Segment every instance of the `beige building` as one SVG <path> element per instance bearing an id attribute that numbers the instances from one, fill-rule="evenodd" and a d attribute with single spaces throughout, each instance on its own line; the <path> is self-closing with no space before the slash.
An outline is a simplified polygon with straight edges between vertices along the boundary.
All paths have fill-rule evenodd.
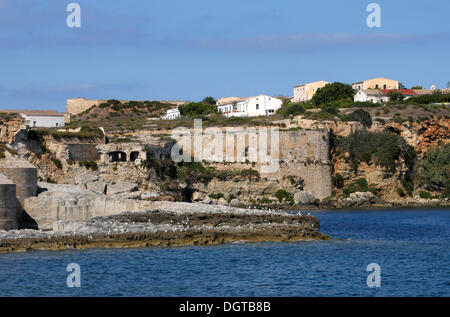
<path id="1" fill-rule="evenodd" d="M 319 89 L 323 87 L 329 83 L 330 82 L 322 81 L 318 81 L 295 86 L 294 87 L 294 93 L 293 102 L 299 102 L 311 100 L 317 91 Z"/>
<path id="2" fill-rule="evenodd" d="M 352 88 L 357 91 L 361 90 L 378 89 L 386 89 L 390 90 L 395 89 L 399 89 L 399 81 L 383 78 L 374 78 L 376 79 L 371 79 L 359 82 L 356 82 L 352 84 Z"/>

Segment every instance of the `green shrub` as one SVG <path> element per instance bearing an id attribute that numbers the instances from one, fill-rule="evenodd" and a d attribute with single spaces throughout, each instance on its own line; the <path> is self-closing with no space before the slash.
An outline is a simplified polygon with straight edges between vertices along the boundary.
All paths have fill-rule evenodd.
<path id="1" fill-rule="evenodd" d="M 338 109 L 334 107 L 329 106 L 327 107 L 322 109 L 321 111 L 324 112 L 330 113 L 336 116 L 340 113 L 339 109 Z"/>
<path id="2" fill-rule="evenodd" d="M 416 178 L 420 185 L 430 190 L 437 191 L 445 191 L 450 185 L 450 144 L 448 144 L 437 148 L 428 150 L 425 154 L 421 162 L 416 171 Z"/>
<path id="3" fill-rule="evenodd" d="M 98 166 L 96 162 L 94 161 L 84 161 L 79 163 L 81 164 L 79 165 L 86 167 L 84 168 L 90 169 L 94 171 L 97 171 L 98 170 Z"/>
<path id="4" fill-rule="evenodd" d="M 319 89 L 317 91 L 311 100 L 313 104 L 318 105 L 326 104 L 335 101 L 343 99 L 353 99 L 355 92 L 351 86 L 351 85 L 336 82 L 330 83 Z"/>
<path id="5" fill-rule="evenodd" d="M 284 101 L 282 107 L 277 110 L 277 114 L 278 114 L 284 117 L 294 116 L 297 115 L 302 114 L 306 111 L 302 103 L 292 103 L 288 100 Z"/>
<path id="6" fill-rule="evenodd" d="M 366 127 L 370 128 L 372 125 L 372 118 L 370 114 L 366 111 L 362 109 L 357 109 L 350 114 L 341 116 L 341 120 L 344 121 L 355 121 L 359 122 L 365 126 Z"/>
<path id="7" fill-rule="evenodd" d="M 274 203 L 274 201 L 266 197 L 265 197 L 261 199 L 258 199 L 257 203 L 258 202 L 260 204 L 266 205 Z"/>
<path id="8" fill-rule="evenodd" d="M 402 188 L 398 187 L 400 188 L 397 188 L 397 192 L 400 197 L 405 197 L 405 194 Z"/>
<path id="9" fill-rule="evenodd" d="M 428 200 L 433 198 L 431 194 L 431 193 L 424 191 L 419 191 L 419 197 L 423 199 L 427 199 Z"/>
<path id="10" fill-rule="evenodd" d="M 275 194 L 275 197 L 279 200 L 280 204 L 283 200 L 284 199 L 290 203 L 292 205 L 294 204 L 294 200 L 292 195 L 290 193 L 283 189 L 279 189 Z"/>
<path id="11" fill-rule="evenodd" d="M 212 199 L 217 199 L 217 200 L 221 198 L 224 198 L 224 194 L 222 193 L 213 193 L 209 194 L 209 197 Z"/>
<path id="12" fill-rule="evenodd" d="M 340 189 L 344 187 L 344 179 L 342 175 L 338 174 L 336 174 L 336 175 L 332 177 L 332 182 L 335 187 Z"/>
<path id="13" fill-rule="evenodd" d="M 205 116 L 209 114 L 213 114 L 217 113 L 217 107 L 216 105 L 212 105 L 208 103 L 199 102 L 195 103 L 196 102 L 192 102 L 185 105 L 179 106 L 178 108 L 180 111 L 181 115 L 186 116 L 192 117 L 197 116 Z"/>
<path id="14" fill-rule="evenodd" d="M 55 158 L 52 158 L 52 161 L 58 169 L 62 169 L 62 164 L 60 160 Z"/>
<path id="15" fill-rule="evenodd" d="M 376 189 L 372 188 L 369 187 L 366 179 L 364 178 L 359 178 L 354 181 L 344 188 L 343 193 L 344 191 L 344 197 L 348 197 L 351 193 L 358 192 L 367 192 L 369 191 L 373 193 L 373 194 L 377 194 Z"/>

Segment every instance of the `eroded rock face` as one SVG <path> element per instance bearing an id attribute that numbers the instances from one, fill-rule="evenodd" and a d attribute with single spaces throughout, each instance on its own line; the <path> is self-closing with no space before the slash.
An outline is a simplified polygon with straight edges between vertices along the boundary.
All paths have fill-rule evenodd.
<path id="1" fill-rule="evenodd" d="M 90 182 L 94 182 L 99 180 L 99 178 L 97 175 L 87 174 L 80 174 L 75 176 L 75 184 L 84 187 L 82 186 L 86 186 L 86 184 Z"/>
<path id="2" fill-rule="evenodd" d="M 332 199 L 328 201 L 324 204 L 324 207 L 343 208 L 347 208 L 370 207 L 375 207 L 382 206 L 384 207 L 393 205 L 379 198 L 371 192 L 356 192 L 351 194 L 350 194 L 348 198 L 344 198 Z"/>
<path id="3" fill-rule="evenodd" d="M 314 204 L 315 202 L 315 198 L 313 194 L 311 192 L 307 191 L 299 191 L 301 192 L 297 192 L 294 196 L 294 202 L 297 204 L 301 204 L 305 205 Z"/>
<path id="4" fill-rule="evenodd" d="M 17 116 L 18 117 L 7 120 L 4 120 L 0 119 L 0 142 L 2 143 L 11 144 L 15 142 L 16 140 L 16 136 L 27 129 L 23 119 L 21 117 Z"/>

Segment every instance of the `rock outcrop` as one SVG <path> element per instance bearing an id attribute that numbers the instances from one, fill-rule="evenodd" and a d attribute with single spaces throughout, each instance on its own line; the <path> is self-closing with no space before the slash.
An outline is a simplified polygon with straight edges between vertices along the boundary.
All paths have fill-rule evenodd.
<path id="1" fill-rule="evenodd" d="M 184 203 L 155 202 L 144 211 L 135 213 L 126 213 L 119 215 L 97 217 L 87 220 L 56 221 L 53 232 L 47 232 L 32 230 L 12 231 L 8 232 L 0 231 L 0 252 L 6 252 L 39 249 L 62 250 L 69 248 L 112 247 L 141 247 L 164 246 L 203 245 L 215 245 L 234 242 L 283 241 L 316 240 L 325 240 L 331 238 L 319 232 L 320 224 L 316 217 L 304 215 L 258 210 L 250 210 L 220 206 Z"/>
<path id="2" fill-rule="evenodd" d="M 118 214 L 125 212 L 135 212 L 146 209 L 146 202 L 140 200 L 119 198 L 102 194 L 87 190 L 75 185 L 65 185 L 57 184 L 39 183 L 40 193 L 37 197 L 32 197 L 25 200 L 24 207 L 26 211 L 38 225 L 39 229 L 46 230 L 52 230 L 55 222 L 61 220 L 83 220 L 98 216 L 102 216 Z"/>

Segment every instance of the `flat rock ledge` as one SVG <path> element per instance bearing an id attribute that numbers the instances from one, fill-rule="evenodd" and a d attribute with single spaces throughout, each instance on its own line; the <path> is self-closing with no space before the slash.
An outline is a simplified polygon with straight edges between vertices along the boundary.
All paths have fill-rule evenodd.
<path id="1" fill-rule="evenodd" d="M 36 250 L 56 250 L 98 248 L 166 247 L 173 246 L 206 245 L 215 245 L 238 242 L 254 242 L 271 241 L 284 242 L 318 240 L 327 240 L 331 238 L 319 232 L 320 224 L 316 217 L 306 215 L 258 210 L 251 210 L 222 206 L 212 206 L 200 204 L 161 202 L 156 204 L 146 211 L 127 213 L 117 215 L 98 217 L 83 221 L 58 221 L 55 225 L 53 231 L 27 230 L 0 231 L 0 253 Z"/>

